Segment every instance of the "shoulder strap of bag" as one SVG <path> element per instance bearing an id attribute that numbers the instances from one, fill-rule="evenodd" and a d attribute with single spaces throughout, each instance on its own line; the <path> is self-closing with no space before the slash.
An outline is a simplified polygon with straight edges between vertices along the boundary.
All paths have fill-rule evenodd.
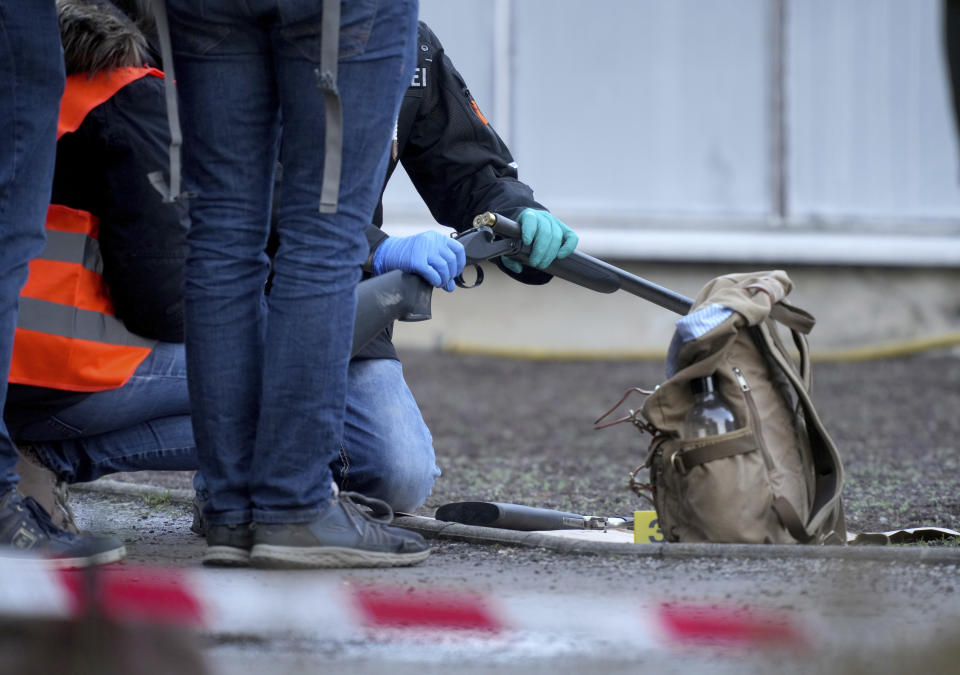
<path id="1" fill-rule="evenodd" d="M 804 412 L 804 419 L 809 437 L 814 469 L 815 483 L 814 497 L 808 522 L 802 523 L 790 503 L 774 504 L 790 533 L 800 541 L 810 541 L 816 532 L 822 528 L 826 519 L 833 513 L 841 494 L 843 479 L 841 465 L 837 451 L 814 407 L 804 380 L 809 380 L 809 355 L 806 349 L 801 350 L 802 365 L 800 370 L 805 376 L 798 374 L 792 365 L 775 345 L 768 325 L 762 324 L 757 327 L 774 360 L 791 383 L 797 395 Z M 806 341 L 797 331 L 790 329 L 795 341 L 799 341 L 805 345 Z"/>

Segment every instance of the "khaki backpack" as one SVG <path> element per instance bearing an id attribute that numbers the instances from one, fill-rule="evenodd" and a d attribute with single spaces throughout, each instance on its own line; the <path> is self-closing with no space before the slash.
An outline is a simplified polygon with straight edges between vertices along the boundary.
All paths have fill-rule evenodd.
<path id="1" fill-rule="evenodd" d="M 817 414 L 810 397 L 811 368 L 805 335 L 814 327 L 813 316 L 784 302 L 793 285 L 784 271 L 775 271 L 719 276 L 701 289 L 687 317 L 680 320 L 668 360 L 668 379 L 651 392 L 641 408 L 623 419 L 654 435 L 644 464 L 632 474 L 631 487 L 640 495 L 650 492 L 666 541 L 692 542 L 845 544 L 846 536 L 841 496 L 843 472 L 838 452 Z M 710 376 L 741 426 L 733 431 L 697 438 L 683 438 L 684 419 L 695 401 L 690 382 Z M 789 333 L 800 357 L 797 364 L 781 340 L 779 326 Z M 644 468 L 649 470 L 649 484 L 641 485 L 636 475 Z"/>

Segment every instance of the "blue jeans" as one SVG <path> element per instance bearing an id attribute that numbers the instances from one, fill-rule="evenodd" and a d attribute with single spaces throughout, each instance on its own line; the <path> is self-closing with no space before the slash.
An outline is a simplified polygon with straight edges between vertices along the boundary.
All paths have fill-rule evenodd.
<path id="1" fill-rule="evenodd" d="M 14 419 L 11 431 L 19 442 L 28 442 L 47 466 L 68 483 L 89 481 L 114 472 L 177 470 L 194 470 L 198 467 L 190 417 L 184 346 L 160 342 L 125 385 L 117 390 L 96 393 L 40 422 L 18 427 Z M 341 489 L 352 490 L 387 501 L 397 511 L 412 511 L 423 504 L 440 472 L 436 465 L 431 435 L 404 378 L 400 362 L 390 359 L 375 359 L 350 362 L 347 392 L 344 444 L 329 466 Z M 199 472 L 193 483 L 203 500 L 210 497 Z"/>
<path id="2" fill-rule="evenodd" d="M 432 437 L 415 400 L 404 379 L 401 362 L 391 359 L 370 359 L 350 362 L 349 370 L 346 418 L 343 447 L 332 468 L 339 487 L 384 500 L 396 510 L 410 512 L 422 505 L 431 492 L 435 478 L 441 474 L 435 460 Z"/>
<path id="3" fill-rule="evenodd" d="M 11 419 L 11 431 L 17 442 L 30 444 L 44 463 L 68 483 L 90 481 L 107 474 L 120 471 L 159 470 L 194 470 L 197 466 L 195 445 L 192 431 L 184 349 L 182 344 L 159 342 L 124 385 L 117 389 L 94 393 L 41 421 L 21 426 Z"/>
<path id="4" fill-rule="evenodd" d="M 18 297 L 27 277 L 29 260 L 41 252 L 45 240 L 44 224 L 52 185 L 59 104 L 64 84 L 64 67 L 54 0 L 0 0 L 0 411 L 4 405 L 18 309 Z M 0 496 L 17 483 L 13 470 L 17 462 L 16 451 L 4 423 L 0 417 Z"/>
<path id="5" fill-rule="evenodd" d="M 349 364 L 343 446 L 329 467 L 340 489 L 353 491 L 384 500 L 398 511 L 412 512 L 422 505 L 430 494 L 435 480 L 441 473 L 436 463 L 432 437 L 413 396 L 404 379 L 401 362 L 391 359 L 354 360 Z M 201 500 L 210 498 L 202 476 L 199 472 L 193 481 Z"/>
<path id="6" fill-rule="evenodd" d="M 371 218 L 382 186 L 394 122 L 414 67 L 417 0 L 354 0 L 342 3 L 338 85 L 343 111 L 343 161 L 337 214 L 318 213 L 323 163 L 324 103 L 318 84 L 321 4 L 318 0 L 168 0 L 184 142 L 183 183 L 191 196 L 185 292 L 187 366 L 199 463 L 210 493 L 206 514 L 209 524 L 304 522 L 314 519 L 330 500 L 332 476 L 329 469 L 343 441 L 346 386 L 360 268 L 368 252 L 364 231 Z M 269 299 L 263 293 L 269 264 L 264 253 L 270 219 L 274 170 L 278 157 L 283 167 L 276 221 L 280 244 L 274 260 L 274 281 Z"/>

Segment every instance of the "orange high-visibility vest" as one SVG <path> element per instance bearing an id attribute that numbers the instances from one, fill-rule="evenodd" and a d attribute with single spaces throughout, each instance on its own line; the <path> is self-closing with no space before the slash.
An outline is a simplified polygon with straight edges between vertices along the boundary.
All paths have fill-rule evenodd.
<path id="1" fill-rule="evenodd" d="M 9 378 L 12 383 L 83 392 L 102 391 L 122 387 L 157 342 L 132 334 L 115 315 L 109 292 L 102 277 L 103 264 L 98 244 L 99 220 L 93 213 L 53 203 L 49 208 L 46 223 L 46 245 L 40 256 L 30 262 L 28 279 L 22 291 Z M 126 85 L 147 75 L 163 76 L 159 70 L 148 68 L 119 68 L 90 77 L 85 73 L 67 77 L 60 113 L 57 139 L 79 128 L 89 112 L 109 99 Z"/>

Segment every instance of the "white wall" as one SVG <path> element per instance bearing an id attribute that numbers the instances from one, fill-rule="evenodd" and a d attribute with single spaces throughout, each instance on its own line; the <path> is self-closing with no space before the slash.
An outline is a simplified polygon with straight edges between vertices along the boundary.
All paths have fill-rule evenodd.
<path id="1" fill-rule="evenodd" d="M 831 263 L 960 265 L 960 158 L 952 123 L 942 50 L 939 0 L 522 0 L 421 0 L 421 17 L 435 29 L 484 112 L 507 139 L 520 166 L 520 177 L 535 188 L 538 199 L 582 234 L 583 249 L 598 255 L 663 260 L 757 260 Z M 387 230 L 399 234 L 431 225 L 432 218 L 400 171 L 386 193 Z"/>

